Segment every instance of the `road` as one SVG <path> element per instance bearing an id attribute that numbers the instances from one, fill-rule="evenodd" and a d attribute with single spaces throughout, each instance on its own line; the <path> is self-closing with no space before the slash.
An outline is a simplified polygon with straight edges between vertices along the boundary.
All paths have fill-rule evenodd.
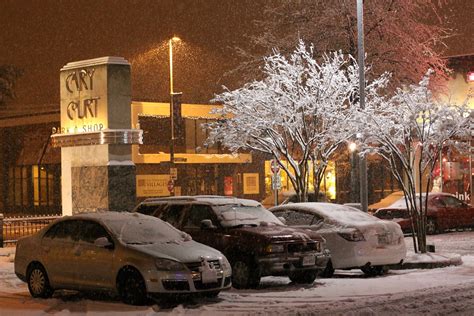
<path id="1" fill-rule="evenodd" d="M 474 232 L 466 231 L 433 236 L 429 236 L 428 242 L 435 244 L 437 252 L 461 253 L 464 264 L 459 266 L 427 270 L 420 269 L 391 271 L 385 277 L 367 278 L 358 270 L 342 271 L 337 270 L 334 279 L 319 279 L 310 286 L 293 285 L 286 277 L 264 277 L 260 288 L 255 290 L 233 290 L 221 293 L 217 299 L 192 299 L 172 301 L 162 300 L 143 307 L 128 306 L 110 297 L 64 291 L 56 293 L 52 299 L 45 300 L 33 299 L 29 296 L 26 285 L 17 279 L 13 272 L 13 264 L 5 257 L 0 257 L 0 315 L 37 315 L 41 314 L 82 315 L 162 315 L 309 315 L 470 315 L 474 315 L 474 237 Z M 406 237 L 407 246 L 411 244 L 411 239 Z"/>

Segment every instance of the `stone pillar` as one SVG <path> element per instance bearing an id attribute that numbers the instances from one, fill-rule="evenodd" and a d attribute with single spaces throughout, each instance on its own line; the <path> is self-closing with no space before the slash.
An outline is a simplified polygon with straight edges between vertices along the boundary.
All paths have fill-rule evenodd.
<path id="1" fill-rule="evenodd" d="M 135 206 L 136 200 L 135 166 L 131 159 L 131 145 L 141 143 L 141 130 L 131 129 L 131 96 L 130 65 L 125 59 L 118 57 L 103 57 L 100 58 L 69 63 L 61 69 L 60 75 L 61 109 L 61 126 L 57 128 L 52 136 L 52 145 L 61 147 L 62 214 L 68 215 L 97 210 L 118 211 L 129 210 Z"/>

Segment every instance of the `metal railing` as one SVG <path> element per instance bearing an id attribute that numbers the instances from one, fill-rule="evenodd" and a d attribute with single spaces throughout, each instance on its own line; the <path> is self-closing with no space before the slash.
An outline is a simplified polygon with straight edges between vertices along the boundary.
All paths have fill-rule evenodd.
<path id="1" fill-rule="evenodd" d="M 45 227 L 50 223 L 56 219 L 62 217 L 59 215 L 54 215 L 32 216 L 20 217 L 4 218 L 2 214 L 0 214 L 0 247 L 11 246 L 15 246 L 16 242 L 21 237 L 28 236 L 33 234 Z"/>

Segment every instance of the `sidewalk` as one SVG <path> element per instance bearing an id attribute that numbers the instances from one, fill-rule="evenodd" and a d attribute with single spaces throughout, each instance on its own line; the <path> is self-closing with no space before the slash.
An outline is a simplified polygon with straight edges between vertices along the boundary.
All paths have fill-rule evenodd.
<path id="1" fill-rule="evenodd" d="M 461 256 L 462 255 L 450 253 L 435 253 L 429 252 L 424 254 L 416 253 L 409 250 L 405 259 L 402 265 L 394 265 L 389 267 L 392 269 L 429 269 L 445 267 L 450 266 L 457 266 L 463 263 Z"/>

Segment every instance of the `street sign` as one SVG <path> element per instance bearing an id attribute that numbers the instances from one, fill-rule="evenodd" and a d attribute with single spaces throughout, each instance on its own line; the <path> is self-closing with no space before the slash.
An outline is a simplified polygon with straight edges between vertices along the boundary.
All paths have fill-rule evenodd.
<path id="1" fill-rule="evenodd" d="M 171 178 L 168 182 L 167 187 L 169 192 L 172 193 L 174 189 L 174 182 Z"/>
<path id="2" fill-rule="evenodd" d="M 280 173 L 275 173 L 272 177 L 272 189 L 275 190 L 280 190 L 281 188 L 281 177 Z"/>
<path id="3" fill-rule="evenodd" d="M 280 167 L 277 161 L 278 160 L 272 159 L 271 162 L 271 170 L 273 174 L 277 174 L 280 170 Z"/>
<path id="4" fill-rule="evenodd" d="M 170 179 L 175 180 L 177 180 L 177 174 L 178 176 L 177 169 L 178 168 L 170 168 Z"/>

